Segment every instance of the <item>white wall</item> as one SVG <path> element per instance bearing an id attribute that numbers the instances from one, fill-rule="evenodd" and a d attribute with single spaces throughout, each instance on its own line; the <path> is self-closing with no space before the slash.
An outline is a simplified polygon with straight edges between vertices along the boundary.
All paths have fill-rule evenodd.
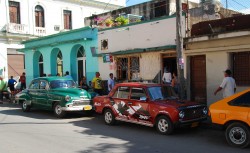
<path id="1" fill-rule="evenodd" d="M 112 29 L 109 30 L 99 31 L 98 36 L 98 53 L 110 53 L 118 51 L 127 50 L 131 50 L 141 48 L 147 48 L 164 46 L 169 45 L 175 45 L 176 33 L 176 19 L 177 18 L 174 17 L 161 20 L 149 22 L 147 22 L 130 26 Z M 101 50 L 101 41 L 105 39 L 108 39 L 108 49 L 106 50 Z M 184 25 L 182 31 L 184 36 L 185 31 L 184 29 L 185 25 Z M 184 24 L 184 17 L 182 19 L 182 24 Z"/>
<path id="2" fill-rule="evenodd" d="M 95 0 L 98 1 L 103 2 L 116 5 L 125 6 L 126 5 L 126 1 L 128 0 Z"/>
<path id="3" fill-rule="evenodd" d="M 0 76 L 4 78 L 6 81 L 8 78 L 7 71 L 8 67 L 7 62 L 7 52 L 6 45 L 2 43 L 0 43 L 0 52 L 1 50 L 0 55 L 0 70 L 3 69 L 1 70 L 5 69 L 5 71 L 2 71 L 2 75 L 1 73 Z"/>
<path id="4" fill-rule="evenodd" d="M 26 25 L 27 27 L 28 34 L 29 34 L 33 35 L 35 30 L 35 7 L 36 5 L 40 5 L 44 8 L 45 16 L 45 23 L 46 35 L 54 34 L 55 33 L 60 32 L 54 30 L 54 25 L 59 25 L 61 30 L 65 29 L 64 28 L 63 10 L 67 10 L 71 11 L 72 15 L 72 29 L 75 29 L 80 28 L 85 26 L 84 23 L 84 18 L 93 15 L 91 14 L 103 13 L 103 9 L 101 8 L 90 6 L 85 6 L 72 3 L 64 1 L 40 0 L 12 0 L 20 3 L 21 24 Z M 0 31 L 8 22 L 9 24 L 9 11 L 8 0 L 1 0 L 0 3 L 0 11 L 1 9 L 0 18 L 1 19 L 0 26 Z M 123 4 L 125 0 L 118 0 L 116 1 L 111 2 L 111 4 L 115 3 L 113 4 L 121 5 Z M 110 0 L 98 0 L 105 2 Z"/>

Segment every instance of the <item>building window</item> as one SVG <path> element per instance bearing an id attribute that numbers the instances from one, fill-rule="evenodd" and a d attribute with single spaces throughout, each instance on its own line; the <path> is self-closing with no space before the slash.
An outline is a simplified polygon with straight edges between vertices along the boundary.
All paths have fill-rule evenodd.
<path id="1" fill-rule="evenodd" d="M 233 76 L 235 79 L 237 85 L 240 86 L 249 86 L 250 84 L 250 70 L 249 72 L 250 66 L 250 52 L 239 52 L 237 53 L 233 53 Z"/>
<path id="2" fill-rule="evenodd" d="M 42 7 L 39 5 L 38 4 L 35 8 L 35 21 L 36 27 L 45 27 L 45 23 L 44 20 L 45 22 L 44 17 L 44 11 L 43 7 Z"/>
<path id="3" fill-rule="evenodd" d="M 167 8 L 166 10 L 167 6 L 166 1 L 162 1 L 154 4 L 155 17 L 160 17 L 166 15 L 167 15 Z"/>
<path id="4" fill-rule="evenodd" d="M 64 15 L 64 29 L 72 29 L 72 20 L 71 11 L 65 10 L 63 11 Z"/>
<path id="5" fill-rule="evenodd" d="M 57 73 L 61 75 L 59 76 L 63 76 L 63 57 L 61 51 L 59 51 L 57 57 Z"/>
<path id="6" fill-rule="evenodd" d="M 19 2 L 9 1 L 9 11 L 10 23 L 16 23 L 18 24 L 22 23 L 20 21 L 20 4 Z"/>
<path id="7" fill-rule="evenodd" d="M 131 57 L 118 58 L 116 59 L 117 65 L 117 78 L 120 80 L 139 80 L 140 78 L 140 72 L 139 57 L 135 56 Z"/>

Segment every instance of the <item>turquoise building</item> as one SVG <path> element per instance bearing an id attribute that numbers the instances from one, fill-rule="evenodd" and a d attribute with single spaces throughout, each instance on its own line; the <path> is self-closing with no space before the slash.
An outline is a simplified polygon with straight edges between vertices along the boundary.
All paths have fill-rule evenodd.
<path id="1" fill-rule="evenodd" d="M 38 77 L 43 76 L 43 74 L 54 76 L 58 75 L 63 76 L 67 70 L 75 81 L 79 83 L 80 78 L 83 76 L 87 76 L 87 81 L 91 81 L 94 76 L 96 71 L 98 71 L 98 59 L 96 55 L 97 37 L 97 29 L 93 29 L 89 27 L 86 27 L 78 29 L 69 31 L 43 37 L 22 42 L 26 48 L 19 50 L 25 53 L 25 64 L 27 84 L 28 85 L 32 79 Z"/>

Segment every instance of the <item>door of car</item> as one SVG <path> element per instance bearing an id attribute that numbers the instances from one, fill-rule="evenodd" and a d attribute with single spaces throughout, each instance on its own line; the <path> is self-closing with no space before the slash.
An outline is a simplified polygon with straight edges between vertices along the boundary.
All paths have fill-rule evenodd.
<path id="1" fill-rule="evenodd" d="M 37 93 L 39 89 L 39 80 L 36 80 L 32 81 L 32 82 L 27 90 L 28 90 L 28 94 L 32 103 L 32 107 L 33 106 L 37 107 L 37 100 L 36 102 L 38 94 L 39 93 Z"/>
<path id="2" fill-rule="evenodd" d="M 149 125 L 151 122 L 151 117 L 149 111 L 149 104 L 147 100 L 148 98 L 144 89 L 145 88 L 141 88 L 133 87 L 131 89 L 130 97 L 130 101 L 129 99 L 128 105 L 131 110 L 130 110 L 132 115 L 133 114 L 131 119 L 136 120 L 134 121 L 140 122 L 146 124 L 148 123 Z"/>
<path id="3" fill-rule="evenodd" d="M 111 99 L 111 103 L 113 106 L 114 111 L 115 109 L 117 116 L 116 114 L 117 119 L 124 120 L 128 120 L 129 114 L 129 110 L 128 112 L 129 107 L 128 106 L 129 96 L 130 88 L 126 86 L 123 86 L 116 88 L 116 90 L 114 94 Z"/>
<path id="4" fill-rule="evenodd" d="M 37 104 L 42 108 L 47 109 L 49 108 L 48 103 L 48 92 L 47 90 L 48 86 L 48 82 L 45 80 L 40 80 L 39 85 L 39 89 L 37 95 Z"/>

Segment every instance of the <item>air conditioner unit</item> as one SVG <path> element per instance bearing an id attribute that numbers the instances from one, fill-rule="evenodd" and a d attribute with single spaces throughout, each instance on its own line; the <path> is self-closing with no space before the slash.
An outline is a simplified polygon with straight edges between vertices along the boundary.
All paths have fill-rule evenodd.
<path id="1" fill-rule="evenodd" d="M 55 31 L 59 31 L 60 30 L 60 26 L 59 25 L 55 25 L 54 28 Z"/>

